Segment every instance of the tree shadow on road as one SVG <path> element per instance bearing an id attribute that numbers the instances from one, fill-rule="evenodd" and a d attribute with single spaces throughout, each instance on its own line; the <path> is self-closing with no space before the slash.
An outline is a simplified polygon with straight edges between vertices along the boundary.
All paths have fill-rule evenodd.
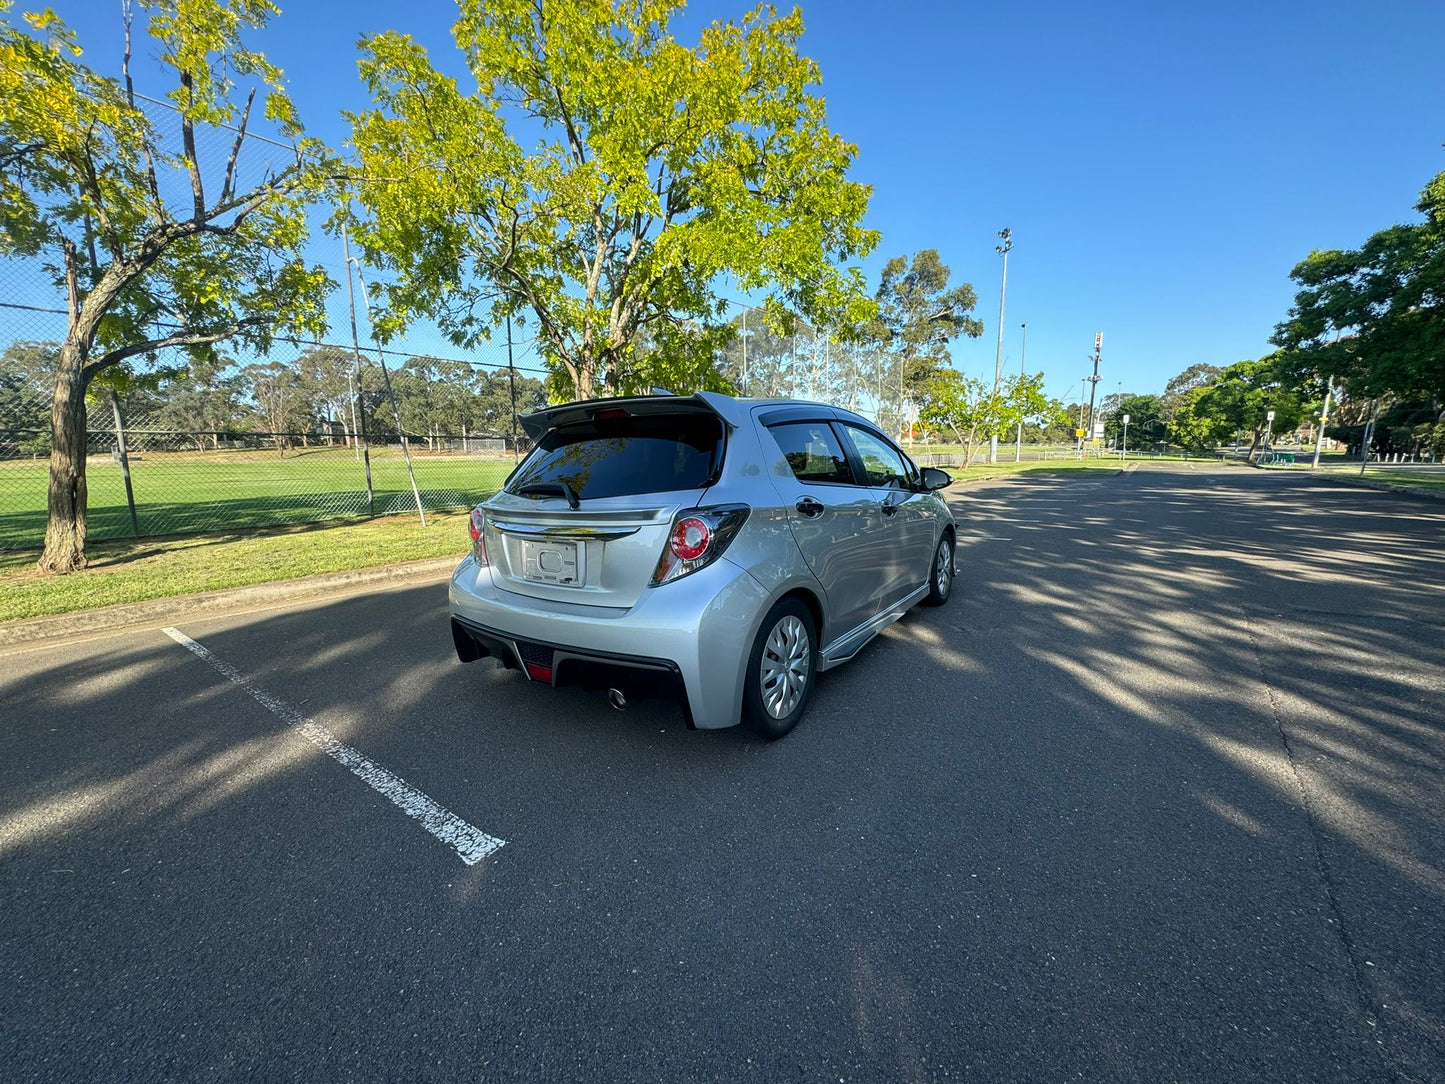
<path id="1" fill-rule="evenodd" d="M 970 491 L 958 501 L 960 578 L 949 606 L 913 612 L 847 666 L 823 676 L 807 721 L 785 741 L 764 745 L 740 730 L 691 734 L 673 706 L 649 702 L 617 714 L 596 694 L 538 688 L 488 662 L 462 667 L 451 654 L 442 587 L 397 590 L 184 630 L 255 682 L 477 826 L 510 840 L 497 857 L 467 870 L 237 688 L 156 631 L 68 660 L 31 657 L 2 686 L 8 717 L 0 737 L 0 860 L 11 866 L 8 947 L 59 923 L 75 932 L 58 965 L 98 947 L 97 900 L 138 907 L 123 928 L 142 945 L 173 904 L 216 878 L 306 927 L 340 921 L 383 966 L 447 981 L 388 942 L 398 867 L 449 917 L 430 937 L 457 937 L 495 982 L 530 991 L 518 1004 L 566 1006 L 515 1025 L 525 1042 L 588 1042 L 598 1059 L 626 1059 L 650 1028 L 690 1034 L 699 1061 L 672 1067 L 693 1075 L 741 1055 L 738 999 L 798 1000 L 800 979 L 775 961 L 803 961 L 814 1029 L 751 1052 L 763 1077 L 836 1064 L 840 1036 L 897 1079 L 970 1063 L 992 1077 L 1194 1075 L 1358 1078 L 1445 1073 L 1445 975 L 1437 941 L 1445 908 L 1444 739 L 1437 704 L 1445 682 L 1443 511 L 1379 493 L 1318 487 L 1291 476 L 1179 467 L 1076 480 L 1018 479 Z M 66 997 L 93 1014 L 102 1035 L 147 1025 L 102 987 L 83 991 L 56 973 L 27 972 L 18 1034 L 43 1037 Z M 623 1020 L 601 1036 L 587 1018 L 616 993 L 622 959 L 679 1009 L 667 1022 Z M 281 944 L 261 916 L 227 906 L 215 953 L 249 975 L 248 943 Z M 131 859 L 178 863 L 171 880 L 152 875 L 153 903 L 97 881 Z M 321 1005 L 292 1021 L 237 993 L 214 995 L 216 1006 L 291 1029 L 319 1021 Z M 496 930 L 494 892 L 548 931 L 549 952 L 521 932 Z M 455 1009 L 428 1000 L 429 1029 L 465 1028 Z M 193 1070 L 221 1057 L 219 1038 L 175 1063 Z M 275 868 L 294 878 L 295 898 L 277 897 Z M 379 898 L 358 920 L 356 898 L 371 883 Z M 615 917 L 600 929 L 583 917 L 596 904 Z M 258 1037 L 239 1063 L 267 1066 Z M 310 894 L 329 902 L 296 918 Z M 163 966 L 153 946 L 140 966 Z"/>

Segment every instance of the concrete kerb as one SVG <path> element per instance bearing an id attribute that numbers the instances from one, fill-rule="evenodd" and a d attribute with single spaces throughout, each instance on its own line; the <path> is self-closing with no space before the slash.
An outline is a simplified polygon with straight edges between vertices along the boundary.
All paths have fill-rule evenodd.
<path id="1" fill-rule="evenodd" d="M 17 621 L 0 625 L 0 649 L 34 646 L 88 637 L 122 629 L 162 627 L 179 621 L 259 609 L 302 599 L 354 592 L 367 587 L 381 588 L 442 580 L 449 576 L 460 558 L 454 556 L 399 564 L 322 574 L 226 590 L 171 597 Z"/>
<path id="2" fill-rule="evenodd" d="M 1352 476 L 1324 475 L 1311 473 L 1311 480 L 1316 483 L 1368 489 L 1419 497 L 1439 501 L 1445 501 L 1445 491 L 1397 483 L 1383 482 Z"/>

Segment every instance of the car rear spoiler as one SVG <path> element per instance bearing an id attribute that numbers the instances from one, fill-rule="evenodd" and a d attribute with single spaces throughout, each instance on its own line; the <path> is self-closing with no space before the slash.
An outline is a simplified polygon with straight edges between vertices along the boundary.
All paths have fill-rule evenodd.
<path id="1" fill-rule="evenodd" d="M 652 416 L 672 414 L 714 414 L 732 428 L 739 423 L 724 409 L 718 409 L 726 399 L 705 392 L 689 396 L 638 396 L 585 400 L 553 406 L 519 416 L 518 420 L 527 436 L 535 441 L 551 429 L 592 421 L 600 418 L 628 416 Z"/>

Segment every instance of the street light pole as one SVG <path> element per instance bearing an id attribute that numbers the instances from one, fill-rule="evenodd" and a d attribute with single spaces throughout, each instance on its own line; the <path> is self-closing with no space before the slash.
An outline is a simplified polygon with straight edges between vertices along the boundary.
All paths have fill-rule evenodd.
<path id="1" fill-rule="evenodd" d="M 1020 371 L 1021 381 L 1025 378 L 1027 331 L 1027 323 L 1021 323 L 1022 330 L 1022 342 Z M 1015 462 L 1021 462 L 1022 412 L 1019 418 L 1016 439 L 1016 453 Z"/>
<path id="2" fill-rule="evenodd" d="M 998 232 L 1001 242 L 995 249 L 1002 257 L 1002 276 L 999 320 L 996 353 L 996 370 L 993 388 L 993 403 L 996 410 L 998 392 L 1002 377 L 1002 355 L 1007 276 L 1008 254 L 1012 247 L 1011 231 L 1008 227 Z M 997 451 L 998 439 L 996 431 L 990 438 L 990 450 L 989 463 L 997 462 Z"/>

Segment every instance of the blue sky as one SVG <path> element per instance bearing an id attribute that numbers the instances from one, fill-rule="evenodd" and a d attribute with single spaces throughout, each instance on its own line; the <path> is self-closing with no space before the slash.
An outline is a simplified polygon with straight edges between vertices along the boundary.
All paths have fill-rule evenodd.
<path id="1" fill-rule="evenodd" d="M 978 293 L 984 336 L 954 344 L 955 363 L 967 373 L 992 375 L 1001 274 L 995 234 L 1005 225 L 1013 230 L 1005 322 L 1005 367 L 1018 368 L 1024 321 L 1028 322 L 1027 367 L 1045 372 L 1050 393 L 1066 398 L 1087 372 L 1095 331 L 1105 332 L 1099 392 L 1159 392 L 1170 377 L 1198 361 L 1221 365 L 1261 355 L 1294 296 L 1288 270 L 1313 248 L 1352 247 L 1391 222 L 1411 220 L 1420 188 L 1445 166 L 1445 4 L 1438 0 L 1213 2 L 997 2 L 990 4 L 812 0 L 804 5 L 803 51 L 821 65 L 831 127 L 860 148 L 853 177 L 874 187 L 867 224 L 883 233 L 881 245 L 863 264 L 873 285 L 883 260 L 930 247 Z M 346 137 L 337 111 L 366 104 L 355 70 L 355 41 L 363 33 L 395 28 L 416 36 L 445 68 L 461 71 L 449 34 L 456 8 L 443 0 L 280 0 L 283 13 L 255 43 L 284 68 L 307 128 L 332 144 Z M 119 0 L 51 0 L 102 71 L 119 66 Z M 742 15 L 743 3 L 699 0 L 674 25 L 675 37 L 690 44 L 706 21 Z"/>

